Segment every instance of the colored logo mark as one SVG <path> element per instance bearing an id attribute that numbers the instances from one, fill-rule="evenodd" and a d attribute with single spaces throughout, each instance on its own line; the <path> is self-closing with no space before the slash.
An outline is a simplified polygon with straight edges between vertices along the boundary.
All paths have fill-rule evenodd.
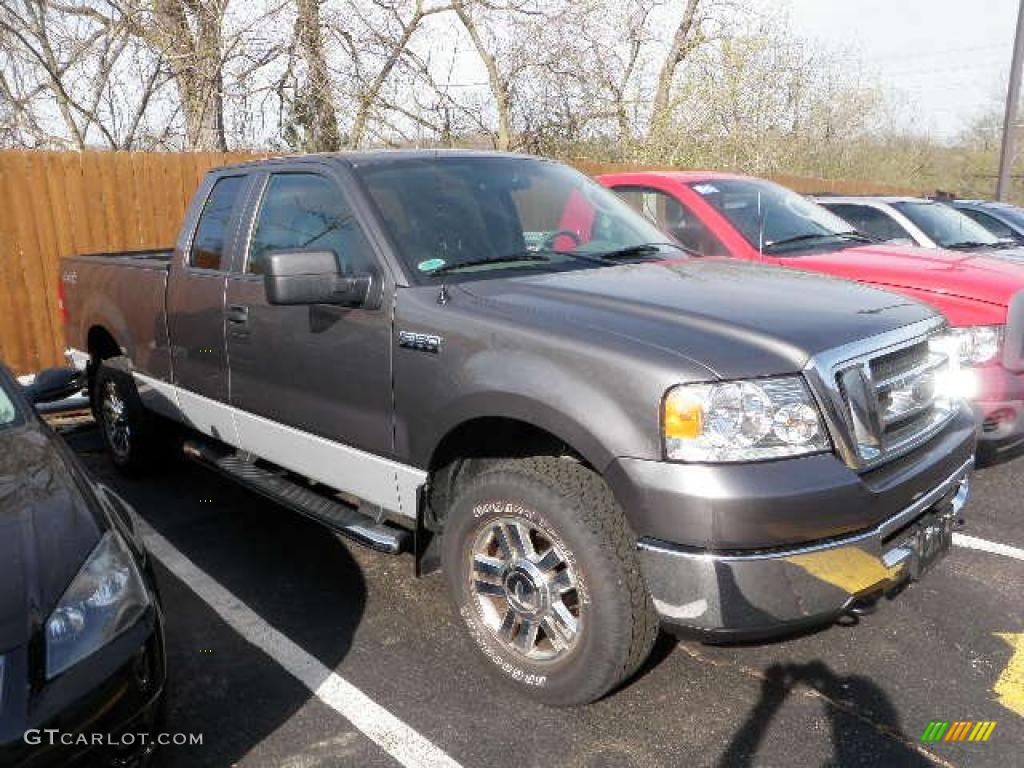
<path id="1" fill-rule="evenodd" d="M 959 742 L 967 741 L 978 742 L 988 741 L 996 725 L 996 721 L 931 721 L 920 738 L 922 742 L 954 741 Z"/>

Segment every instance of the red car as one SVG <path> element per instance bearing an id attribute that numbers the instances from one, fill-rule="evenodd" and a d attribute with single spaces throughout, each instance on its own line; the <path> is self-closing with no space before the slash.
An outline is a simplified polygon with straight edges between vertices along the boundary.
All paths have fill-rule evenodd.
<path id="1" fill-rule="evenodd" d="M 732 174 L 704 172 L 634 172 L 600 176 L 599 181 L 656 222 L 690 251 L 701 256 L 735 258 L 833 275 L 890 289 L 931 305 L 948 317 L 963 368 L 957 384 L 971 401 L 979 421 L 979 459 L 986 462 L 1024 445 L 1024 265 L 973 254 L 882 244 L 854 230 L 848 223 L 797 193 L 769 181 Z M 794 296 L 795 309 L 801 297 Z"/>

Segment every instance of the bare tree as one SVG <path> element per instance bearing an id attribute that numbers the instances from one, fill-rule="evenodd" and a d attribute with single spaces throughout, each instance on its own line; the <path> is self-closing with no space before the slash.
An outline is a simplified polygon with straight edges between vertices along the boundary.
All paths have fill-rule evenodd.
<path id="1" fill-rule="evenodd" d="M 223 23 L 228 0 L 125 0 L 124 5 L 114 0 L 109 0 L 102 10 L 90 4 L 70 5 L 53 3 L 53 7 L 65 14 L 89 18 L 100 23 L 109 30 L 123 29 L 146 43 L 166 60 L 178 92 L 185 123 L 186 144 L 191 149 L 226 150 L 223 99 L 224 92 L 223 69 L 224 44 Z"/>
<path id="2" fill-rule="evenodd" d="M 42 0 L 1 0 L 0 5 L 0 54 L 3 64 L 0 74 L 0 95 L 8 104 L 9 136 L 16 142 L 32 141 L 38 144 L 69 144 L 80 149 L 97 140 L 111 149 L 134 147 L 144 129 L 143 120 L 153 100 L 166 82 L 162 60 L 140 47 L 122 25 L 98 24 L 89 17 L 64 13 L 60 7 Z M 63 129 L 54 131 L 55 122 L 46 118 L 52 107 Z"/>
<path id="3" fill-rule="evenodd" d="M 697 15 L 702 0 L 685 0 L 682 17 L 675 29 L 671 43 L 662 63 L 657 78 L 657 85 L 652 104 L 648 135 L 649 140 L 664 132 L 670 119 L 672 88 L 679 65 L 701 40 L 700 20 Z"/>
<path id="4" fill-rule="evenodd" d="M 150 14 L 130 23 L 134 31 L 167 56 L 180 97 L 185 120 L 187 144 L 192 149 L 226 150 L 223 102 L 223 48 L 222 25 L 228 0 L 153 0 Z"/>
<path id="5" fill-rule="evenodd" d="M 366 144 L 371 119 L 388 122 L 388 118 L 379 110 L 405 112 L 405 117 L 417 120 L 416 113 L 400 106 L 393 100 L 384 100 L 384 91 L 400 66 L 405 64 L 408 72 L 414 73 L 423 68 L 410 48 L 414 38 L 427 18 L 450 10 L 451 6 L 441 2 L 431 4 L 423 0 L 373 0 L 370 8 L 361 8 L 365 3 L 351 2 L 345 20 L 350 23 L 357 18 L 362 24 L 362 33 L 347 29 L 336 29 L 345 46 L 351 60 L 355 108 L 347 145 L 357 148 Z"/>
<path id="6" fill-rule="evenodd" d="M 320 10 L 323 0 L 295 0 L 297 12 L 295 27 L 295 39 L 307 72 L 306 83 L 296 95 L 295 120 L 305 131 L 302 148 L 308 151 L 336 151 L 342 146 L 325 49 Z"/>
<path id="7" fill-rule="evenodd" d="M 486 7 L 485 3 L 474 3 L 463 0 L 454 0 L 453 7 L 460 21 L 467 32 L 486 70 L 489 86 L 497 115 L 496 148 L 503 151 L 509 150 L 512 145 L 511 94 L 510 78 L 501 72 L 497 58 L 485 39 L 479 22 L 473 15 L 474 5 Z"/>

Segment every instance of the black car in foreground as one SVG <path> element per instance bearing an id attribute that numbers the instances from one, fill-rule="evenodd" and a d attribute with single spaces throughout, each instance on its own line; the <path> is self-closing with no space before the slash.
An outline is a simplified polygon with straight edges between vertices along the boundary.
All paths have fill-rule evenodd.
<path id="1" fill-rule="evenodd" d="M 129 506 L 108 488 L 90 478 L 60 438 L 37 416 L 31 401 L 42 402 L 68 386 L 71 374 L 51 369 L 25 390 L 0 364 L 0 766 L 144 765 L 152 753 L 163 704 L 166 672 L 162 614 L 151 569 Z"/>

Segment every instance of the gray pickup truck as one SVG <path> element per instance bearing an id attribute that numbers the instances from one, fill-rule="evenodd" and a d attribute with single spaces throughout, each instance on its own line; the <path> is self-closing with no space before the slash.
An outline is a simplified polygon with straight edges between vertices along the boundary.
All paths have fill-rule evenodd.
<path id="1" fill-rule="evenodd" d="M 492 153 L 415 151 L 327 155 L 268 160 L 213 170 L 200 185 L 173 251 L 71 256 L 62 265 L 69 345 L 87 355 L 92 404 L 114 463 L 131 471 L 159 461 L 175 422 L 185 427 L 184 453 L 347 536 L 385 552 L 411 552 L 417 575 L 443 570 L 453 604 L 489 668 L 540 701 L 562 706 L 593 701 L 636 672 L 651 648 L 660 625 L 710 640 L 765 637 L 863 612 L 919 576 L 946 552 L 966 500 L 974 446 L 973 418 L 943 387 L 950 370 L 943 319 L 911 300 L 844 281 L 719 259 L 693 258 L 602 187 L 562 164 L 536 158 Z"/>

